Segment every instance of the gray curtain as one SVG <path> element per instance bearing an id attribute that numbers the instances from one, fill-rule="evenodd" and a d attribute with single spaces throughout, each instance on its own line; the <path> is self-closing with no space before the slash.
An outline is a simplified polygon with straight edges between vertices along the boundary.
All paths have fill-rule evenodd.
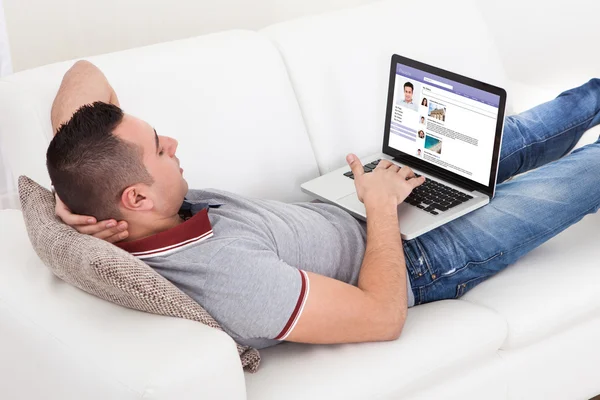
<path id="1" fill-rule="evenodd" d="M 3 161 L 3 153 L 8 150 L 2 145 L 2 134 L 0 131 L 0 209 L 11 208 L 17 208 L 18 206 L 16 192 L 16 186 L 8 167 Z M 9 74 L 12 73 L 12 65 L 10 56 L 4 11 L 2 3 L 2 0 L 0 0 L 0 78 Z"/>

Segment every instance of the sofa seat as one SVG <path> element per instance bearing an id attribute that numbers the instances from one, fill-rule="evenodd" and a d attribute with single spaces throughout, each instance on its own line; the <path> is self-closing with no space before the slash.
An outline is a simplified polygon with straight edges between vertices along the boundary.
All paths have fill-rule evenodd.
<path id="1" fill-rule="evenodd" d="M 450 300 L 420 306 L 409 310 L 409 315 L 400 340 L 389 342 L 337 345 L 313 345 L 286 343 L 261 351 L 263 359 L 259 373 L 246 375 L 248 399 L 307 399 L 314 398 L 343 399 L 390 398 L 425 388 L 433 381 L 439 381 L 452 370 L 469 369 L 479 362 L 493 358 L 506 336 L 506 324 L 503 318 L 488 309 L 461 301 Z"/>
<path id="2" fill-rule="evenodd" d="M 501 348 L 508 349 L 528 345 L 554 333 L 571 327 L 586 319 L 600 315 L 600 292 L 598 284 L 600 280 L 600 251 L 598 231 L 600 226 L 600 213 L 586 216 L 582 221 L 563 232 L 527 255 L 492 279 L 487 280 L 462 297 L 462 300 L 489 308 L 506 318 L 508 325 L 508 335 Z"/>
<path id="3" fill-rule="evenodd" d="M 4 399 L 32 399 L 36 398 L 101 400 L 110 399 L 165 399 L 219 398 L 224 394 L 231 400 L 245 398 L 244 376 L 233 340 L 225 333 L 193 321 L 150 314 L 120 307 L 88 294 L 56 278 L 37 256 L 29 241 L 21 212 L 17 210 L 0 210 L 0 245 L 3 255 L 0 261 L 0 328 L 1 359 L 12 361 L 0 364 L 0 397 Z"/>

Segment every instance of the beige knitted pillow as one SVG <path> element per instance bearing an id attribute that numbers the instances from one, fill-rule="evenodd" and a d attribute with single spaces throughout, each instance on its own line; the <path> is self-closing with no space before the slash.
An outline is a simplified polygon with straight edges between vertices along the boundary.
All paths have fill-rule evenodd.
<path id="1" fill-rule="evenodd" d="M 156 272 L 146 264 L 123 250 L 105 241 L 81 234 L 63 223 L 55 215 L 55 201 L 52 193 L 25 176 L 20 176 L 19 181 L 19 195 L 26 227 L 31 242 L 37 254 L 56 276 L 68 283 L 90 294 L 122 306 L 151 313 L 194 320 L 214 328 L 222 330 L 218 323 L 196 302 Z M 237 348 L 243 367 L 250 372 L 256 372 L 260 362 L 260 356 L 257 350 L 237 344 Z"/>

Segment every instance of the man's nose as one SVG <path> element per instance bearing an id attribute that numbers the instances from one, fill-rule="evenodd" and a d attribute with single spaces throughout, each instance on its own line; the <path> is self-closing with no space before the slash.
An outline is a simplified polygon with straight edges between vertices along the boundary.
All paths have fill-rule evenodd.
<path id="1" fill-rule="evenodd" d="M 178 146 L 178 142 L 176 139 L 170 138 L 169 139 L 169 153 L 172 158 L 176 153 L 176 151 Z"/>

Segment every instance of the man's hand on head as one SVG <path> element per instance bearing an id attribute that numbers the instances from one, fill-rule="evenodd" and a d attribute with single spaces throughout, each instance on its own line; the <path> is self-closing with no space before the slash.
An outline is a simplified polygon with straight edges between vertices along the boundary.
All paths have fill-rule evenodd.
<path id="1" fill-rule="evenodd" d="M 53 103 L 51 111 L 51 121 L 54 135 L 60 126 L 71 119 L 74 113 L 84 105 L 93 103 L 97 101 L 113 104 L 119 106 L 117 95 L 102 72 L 93 64 L 84 60 L 79 60 L 65 74 Z M 94 217 L 73 214 L 69 208 L 56 196 L 55 213 L 63 222 L 83 234 L 87 234 L 111 243 L 116 243 L 128 237 L 128 224 L 124 221 L 118 222 L 114 220 L 97 221 Z"/>
<path id="2" fill-rule="evenodd" d="M 56 202 L 55 209 L 55 213 L 62 221 L 82 234 L 87 234 L 106 241 L 110 243 L 116 243 L 128 237 L 128 226 L 126 221 L 122 221 L 118 222 L 112 219 L 97 222 L 94 217 L 73 214 L 69 208 L 65 205 L 57 195 L 55 195 Z"/>

